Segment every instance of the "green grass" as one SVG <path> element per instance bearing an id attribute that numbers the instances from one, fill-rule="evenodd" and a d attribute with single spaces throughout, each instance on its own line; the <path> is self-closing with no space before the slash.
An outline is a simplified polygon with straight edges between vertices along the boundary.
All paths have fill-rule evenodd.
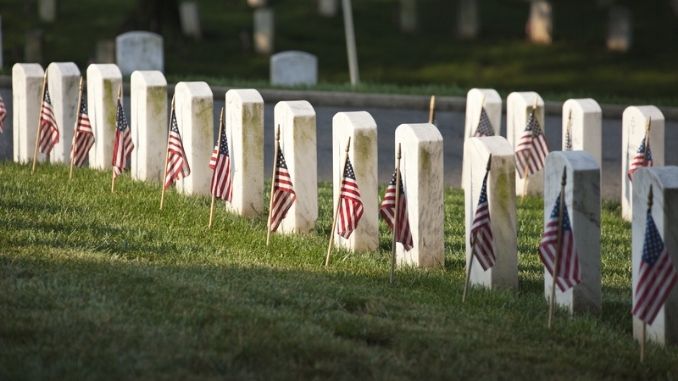
<path id="1" fill-rule="evenodd" d="M 353 2 L 360 72 L 366 91 L 409 92 L 428 95 L 432 86 L 439 94 L 463 95 L 469 87 L 494 87 L 504 96 L 510 91 L 535 90 L 552 100 L 564 100 L 570 97 L 593 97 L 605 102 L 619 103 L 634 102 L 676 105 L 678 100 L 675 89 L 678 85 L 678 50 L 674 48 L 678 25 L 669 1 L 618 1 L 629 8 L 633 14 L 634 40 L 631 51 L 625 54 L 608 52 L 605 47 L 609 9 L 597 5 L 598 1 L 553 1 L 554 27 L 554 43 L 549 46 L 532 45 L 525 40 L 524 26 L 529 12 L 529 2 L 522 0 L 480 0 L 481 35 L 474 41 L 456 39 L 457 0 L 418 0 L 419 28 L 416 33 L 404 33 L 398 28 L 399 0 L 365 0 Z M 38 22 L 36 1 L 16 0 L 0 0 L 3 12 L 2 17 L 6 73 L 12 63 L 23 61 L 24 38 L 26 31 L 38 29 L 44 30 L 43 65 L 53 61 L 75 61 L 83 69 L 93 56 L 97 40 L 108 39 L 128 30 L 143 28 L 149 24 L 139 10 L 140 0 L 59 0 L 58 21 L 51 24 Z M 215 78 L 217 84 L 269 82 L 269 59 L 242 47 L 240 34 L 251 35 L 253 26 L 252 11 L 243 0 L 199 0 L 204 38 L 198 42 L 182 37 L 177 24 L 164 23 L 166 74 L 175 79 Z M 329 89 L 346 88 L 348 72 L 341 13 L 329 19 L 318 16 L 313 0 L 274 0 L 276 32 L 275 50 L 305 50 L 319 57 L 319 80 Z"/>
<path id="2" fill-rule="evenodd" d="M 314 234 L 286 237 L 274 236 L 270 249 L 265 246 L 265 218 L 249 220 L 233 216 L 218 207 L 214 229 L 206 229 L 209 201 L 207 197 L 184 197 L 173 192 L 167 193 L 165 211 L 158 211 L 159 185 L 131 181 L 126 174 L 118 180 L 115 194 L 110 194 L 110 173 L 79 169 L 73 182 L 67 183 L 67 167 L 41 165 L 32 177 L 29 167 L 3 162 L 0 168 L 0 379 L 326 379 L 674 379 L 678 373 L 678 349 L 650 346 L 646 364 L 638 363 L 638 348 L 631 335 L 630 292 L 630 225 L 619 220 L 619 205 L 605 204 L 603 211 L 603 313 L 599 316 L 585 315 L 570 319 L 561 311 L 552 332 L 545 329 L 547 307 L 543 297 L 543 274 L 535 249 L 541 232 L 542 200 L 530 197 L 519 207 L 519 252 L 520 286 L 518 291 L 488 291 L 474 288 L 466 305 L 460 302 L 463 283 L 463 194 L 457 190 L 445 191 L 445 267 L 441 269 L 399 269 L 395 285 L 388 285 L 389 236 L 382 225 L 380 251 L 360 255 L 337 251 L 330 269 L 321 267 L 330 225 L 330 186 L 320 185 L 320 217 Z"/>

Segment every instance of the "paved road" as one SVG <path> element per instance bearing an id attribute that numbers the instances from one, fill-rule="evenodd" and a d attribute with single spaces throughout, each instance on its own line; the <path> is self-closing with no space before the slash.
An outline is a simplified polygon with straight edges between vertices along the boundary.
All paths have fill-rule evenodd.
<path id="1" fill-rule="evenodd" d="M 383 183 L 388 181 L 393 169 L 394 146 L 393 142 L 395 129 L 399 124 L 423 122 L 428 119 L 427 110 L 398 110 L 383 108 L 369 108 L 363 110 L 369 112 L 376 120 L 378 128 L 379 179 Z M 464 121 L 463 112 L 439 112 L 437 116 L 437 122 L 444 139 L 444 168 L 445 184 L 454 187 L 460 187 Z M 618 199 L 620 194 L 621 170 L 621 119 L 603 119 L 603 153 L 602 186 L 603 196 L 608 199 Z M 333 115 L 340 111 L 358 111 L 358 109 L 345 109 L 334 107 L 316 106 L 317 120 L 317 130 L 318 178 L 322 181 L 331 181 L 332 172 L 331 151 L 331 123 Z M 11 128 L 12 112 L 11 89 L 0 89 L 0 93 L 5 100 L 9 111 L 6 130 L 0 138 L 0 159 L 11 159 L 12 143 Z M 273 104 L 266 104 L 265 111 L 265 173 L 270 174 L 272 157 L 273 131 Z M 666 164 L 671 165 L 678 165 L 678 150 L 674 151 L 669 147 L 678 146 L 678 123 L 674 121 L 666 121 Z M 549 145 L 555 147 L 561 147 L 561 115 L 546 116 L 545 128 Z M 218 122 L 218 111 L 223 105 L 223 101 L 214 101 L 215 118 Z M 506 128 L 504 120 L 501 131 L 505 136 Z"/>

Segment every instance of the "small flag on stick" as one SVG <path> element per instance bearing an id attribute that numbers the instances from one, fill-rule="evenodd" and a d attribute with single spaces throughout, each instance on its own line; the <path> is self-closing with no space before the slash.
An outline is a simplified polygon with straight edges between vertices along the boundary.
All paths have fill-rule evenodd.
<path id="1" fill-rule="evenodd" d="M 520 138 L 516 147 L 515 154 L 516 158 L 517 170 L 520 178 L 525 178 L 541 170 L 544 166 L 545 158 L 549 152 L 546 140 L 544 134 L 536 117 L 535 113 L 536 107 L 533 107 L 523 134 Z"/>
<path id="2" fill-rule="evenodd" d="M 413 239 L 410 228 L 407 207 L 407 199 L 403 187 L 402 178 L 400 178 L 400 170 L 396 169 L 388 185 L 380 206 L 380 214 L 392 231 L 395 229 L 395 242 L 400 242 L 406 250 L 410 250 L 413 246 Z M 398 203 L 396 208 L 396 192 L 398 192 Z M 396 188 L 396 181 L 398 181 L 398 185 Z M 396 219 L 396 210 L 398 214 Z M 394 224 L 398 225 L 394 228 Z"/>
<path id="3" fill-rule="evenodd" d="M 218 144 L 215 146 L 210 159 L 209 168 L 213 170 L 213 174 L 211 182 L 211 192 L 214 197 L 230 202 L 232 199 L 232 184 L 231 163 L 227 137 L 223 120 L 221 117 L 222 122 L 220 126 L 220 132 Z"/>
<path id="4" fill-rule="evenodd" d="M 494 136 L 494 130 L 492 126 L 484 106 L 481 106 L 481 111 L 479 120 L 478 125 L 475 132 L 473 136 L 476 137 L 490 136 Z"/>
<path id="5" fill-rule="evenodd" d="M 633 175 L 639 168 L 646 167 L 653 167 L 653 162 L 652 153 L 651 153 L 649 136 L 651 125 L 651 119 L 650 119 L 646 128 L 645 135 L 642 140 L 636 153 L 629 164 L 629 168 L 627 174 L 630 181 L 634 180 L 633 179 Z"/>
<path id="6" fill-rule="evenodd" d="M 39 130 L 38 134 L 39 146 L 39 150 L 41 153 L 48 154 L 59 141 L 59 132 L 56 121 L 47 83 L 45 81 L 45 89 L 40 112 Z"/>
<path id="7" fill-rule="evenodd" d="M 95 139 L 91 123 L 88 115 L 86 90 L 82 86 L 82 80 L 81 78 L 80 98 L 74 131 L 73 143 L 71 151 L 71 161 L 72 165 L 79 167 L 83 164 L 92 146 L 94 145 Z"/>
<path id="8" fill-rule="evenodd" d="M 295 201 L 296 197 L 291 177 L 288 171 L 287 165 L 283 154 L 280 148 L 279 139 L 279 129 L 276 134 L 274 173 L 272 181 L 272 188 L 269 212 L 269 218 L 268 229 L 269 233 L 277 230 L 278 227 Z"/>
<path id="9" fill-rule="evenodd" d="M 2 97 L 0 95 L 0 134 L 4 133 L 4 123 L 7 115 L 7 111 L 5 103 Z"/>
<path id="10" fill-rule="evenodd" d="M 572 151 L 573 149 L 572 131 L 572 111 L 570 110 L 569 112 L 567 125 L 566 126 L 565 144 L 564 150 L 567 151 Z"/>
<path id="11" fill-rule="evenodd" d="M 114 139 L 113 155 L 112 160 L 113 171 L 112 178 L 112 190 L 114 192 L 115 178 L 123 172 L 127 165 L 127 161 L 128 157 L 134 149 L 134 145 L 131 138 L 131 133 L 129 125 L 125 115 L 122 103 L 122 86 L 117 100 L 116 119 L 116 131 Z"/>
<path id="12" fill-rule="evenodd" d="M 182 140 L 178 126 L 175 109 L 173 104 L 170 119 L 170 124 L 167 147 L 167 162 L 165 171 L 164 188 L 166 189 L 179 180 L 190 175 L 191 171 L 184 149 Z"/>
<path id="13" fill-rule="evenodd" d="M 363 214 L 363 205 L 354 170 L 350 160 L 347 156 L 346 158 L 339 198 L 339 205 L 337 233 L 344 238 L 348 239 L 357 226 Z"/>

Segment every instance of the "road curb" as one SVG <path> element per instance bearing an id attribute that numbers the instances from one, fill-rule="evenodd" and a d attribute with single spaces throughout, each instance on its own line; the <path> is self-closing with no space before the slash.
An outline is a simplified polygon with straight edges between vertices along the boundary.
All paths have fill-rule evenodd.
<path id="1" fill-rule="evenodd" d="M 329 106 L 351 108 L 384 108 L 389 109 L 428 110 L 430 96 L 368 93 L 323 91 L 311 90 L 263 89 L 257 89 L 267 104 L 285 100 L 306 100 L 315 106 Z M 465 97 L 445 96 L 436 96 L 436 111 L 444 111 L 465 112 L 466 102 Z M 626 105 L 608 104 L 600 104 L 604 118 L 621 118 Z M 563 102 L 557 101 L 545 101 L 545 114 L 550 115 L 561 115 Z M 659 107 L 666 119 L 678 119 L 678 107 Z M 225 92 L 232 88 L 227 86 L 210 86 L 215 99 L 223 100 Z M 0 79 L 0 87 L 11 88 L 11 76 L 3 75 Z M 168 89 L 169 95 L 173 94 L 174 84 L 169 84 Z M 125 82 L 125 94 L 129 93 L 129 82 Z M 507 111 L 505 101 L 503 105 L 503 112 Z"/>

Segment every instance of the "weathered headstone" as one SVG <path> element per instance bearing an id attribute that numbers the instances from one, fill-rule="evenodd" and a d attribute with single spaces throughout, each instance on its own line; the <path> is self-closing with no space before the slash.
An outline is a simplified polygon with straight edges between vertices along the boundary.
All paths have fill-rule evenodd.
<path id="1" fill-rule="evenodd" d="M 526 29 L 529 40 L 532 42 L 540 44 L 550 44 L 552 41 L 552 34 L 553 26 L 551 5 L 549 1 L 541 0 L 536 0 L 531 2 L 530 13 Z"/>
<path id="2" fill-rule="evenodd" d="M 478 0 L 460 0 L 458 7 L 457 29 L 458 37 L 466 39 L 472 39 L 478 36 L 479 28 L 479 23 Z"/>
<path id="3" fill-rule="evenodd" d="M 25 36 L 24 55 L 24 60 L 27 62 L 42 62 L 43 40 L 43 32 L 40 30 L 32 30 L 27 32 Z"/>
<path id="4" fill-rule="evenodd" d="M 0 15 L 0 68 L 1 70 L 4 66 L 4 62 L 3 45 L 3 41 L 2 22 L 2 18 Z"/>
<path id="5" fill-rule="evenodd" d="M 629 50 L 632 44 L 633 34 L 633 25 L 631 12 L 626 7 L 620 6 L 614 6 L 610 8 L 609 13 L 607 44 L 608 50 L 612 51 L 625 52 Z"/>
<path id="6" fill-rule="evenodd" d="M 48 22 L 54 22 L 56 19 L 57 4 L 57 0 L 38 0 L 38 13 L 41 21 Z"/>
<path id="7" fill-rule="evenodd" d="M 472 88 L 467 94 L 464 139 L 466 140 L 476 134 L 476 132 L 482 132 L 487 127 L 484 123 L 489 122 L 489 127 L 494 131 L 492 135 L 500 135 L 501 120 L 502 114 L 502 100 L 498 93 L 493 89 L 482 89 Z M 469 162 L 464 159 L 462 164 L 462 188 L 465 189 L 469 168 L 468 169 Z M 481 117 L 483 109 L 487 118 Z M 481 119 L 484 125 L 481 126 Z"/>
<path id="8" fill-rule="evenodd" d="M 320 16 L 327 17 L 335 17 L 337 13 L 338 7 L 338 0 L 318 0 L 318 12 Z"/>
<path id="9" fill-rule="evenodd" d="M 350 138 L 350 147 L 348 156 L 353 168 L 363 204 L 363 214 L 355 230 L 347 240 L 335 232 L 334 238 L 336 245 L 355 252 L 360 251 L 376 250 L 379 245 L 379 232 L 378 211 L 377 124 L 369 112 L 361 111 L 359 112 L 340 112 L 334 115 L 332 131 L 333 141 L 333 177 L 334 181 L 333 194 L 333 205 L 336 206 L 339 197 L 343 173 L 345 150 L 348 139 Z"/>
<path id="10" fill-rule="evenodd" d="M 214 142 L 213 94 L 208 84 L 204 82 L 179 82 L 175 87 L 175 107 L 177 120 L 186 156 L 191 169 L 191 174 L 176 182 L 176 187 L 179 192 L 186 194 L 210 195 L 210 187 L 212 172 L 208 166 Z"/>
<path id="11" fill-rule="evenodd" d="M 122 74 L 126 76 L 130 75 L 134 70 L 155 70 L 164 71 L 164 62 L 163 37 L 155 33 L 144 31 L 132 31 L 117 36 L 116 41 L 116 61 Z"/>
<path id="12" fill-rule="evenodd" d="M 536 92 L 512 92 L 507 99 L 507 139 L 515 149 L 523 134 L 536 99 L 536 109 L 535 116 L 542 130 L 545 131 L 544 118 L 544 101 Z M 543 190 L 543 170 L 541 170 L 525 179 L 521 179 L 516 170 L 516 195 L 521 196 L 525 194 L 538 195 L 542 194 Z M 527 180 L 527 185 L 524 184 Z"/>
<path id="13" fill-rule="evenodd" d="M 402 124 L 395 129 L 395 144 L 396 150 L 400 143 L 402 151 L 401 168 L 403 184 L 406 193 L 409 222 L 414 244 L 412 248 L 408 251 L 398 242 L 396 252 L 396 260 L 399 265 L 423 267 L 442 267 L 444 263 L 444 231 L 443 172 L 443 143 L 442 136 L 439 131 L 434 125 L 427 123 L 420 124 Z"/>
<path id="14" fill-rule="evenodd" d="M 413 32 L 417 30 L 418 25 L 417 4 L 417 0 L 400 0 L 400 27 L 402 31 L 407 32 Z"/>
<path id="15" fill-rule="evenodd" d="M 90 64 L 87 69 L 87 97 L 89 118 L 94 131 L 95 143 L 89 153 L 89 164 L 91 168 L 100 169 L 110 169 L 112 165 L 113 141 L 115 137 L 117 101 L 122 82 L 122 76 L 118 67 L 113 64 Z"/>
<path id="16" fill-rule="evenodd" d="M 136 180 L 159 182 L 163 181 L 164 162 L 166 151 L 165 151 L 168 132 L 168 114 L 167 83 L 163 74 L 158 71 L 136 71 L 131 74 L 130 93 L 130 120 L 132 139 L 136 145 L 132 153 L 131 168 L 131 177 Z"/>
<path id="17" fill-rule="evenodd" d="M 593 99 L 569 99 L 563 104 L 562 113 L 562 150 L 585 151 L 592 155 L 598 165 L 602 167 L 602 111 L 598 103 Z"/>
<path id="18" fill-rule="evenodd" d="M 232 171 L 232 201 L 227 207 L 232 211 L 242 216 L 255 217 L 264 212 L 264 100 L 256 89 L 232 89 L 227 91 L 225 96 L 226 108 L 225 115 L 226 133 L 229 145 Z"/>
<path id="19" fill-rule="evenodd" d="M 12 86 L 13 120 L 12 124 L 13 136 L 13 161 L 20 163 L 27 163 L 31 161 L 33 157 L 40 112 L 42 85 L 44 76 L 44 72 L 40 64 L 22 63 L 13 64 L 12 71 Z M 43 154 L 39 157 L 42 161 Z"/>
<path id="20" fill-rule="evenodd" d="M 633 208 L 638 212 L 633 214 L 632 227 L 632 284 L 633 300 L 636 300 L 636 288 L 640 277 L 639 274 L 647 221 L 648 195 L 651 186 L 653 194 L 653 202 L 651 213 L 659 234 L 663 241 L 674 268 L 678 270 L 678 236 L 675 231 L 678 220 L 678 167 L 669 166 L 661 168 L 642 168 L 636 172 L 634 177 Z M 663 346 L 678 344 L 678 284 L 674 288 L 652 324 L 646 326 L 646 340 Z M 633 336 L 636 340 L 641 338 L 642 322 L 634 317 L 633 322 Z"/>
<path id="21" fill-rule="evenodd" d="M 59 140 L 50 153 L 50 162 L 70 163 L 70 157 L 74 126 L 78 109 L 77 100 L 78 102 L 79 84 L 81 76 L 78 68 L 73 62 L 67 62 L 63 63 L 52 63 L 47 66 L 48 80 L 48 86 L 52 103 L 55 118 L 59 132 Z"/>
<path id="22" fill-rule="evenodd" d="M 202 34 L 201 30 L 200 16 L 197 1 L 183 1 L 180 5 L 179 14 L 180 12 L 180 21 L 183 34 L 196 39 L 200 39 Z"/>
<path id="23" fill-rule="evenodd" d="M 491 289 L 500 288 L 518 288 L 517 233 L 517 219 L 515 190 L 515 162 L 513 148 L 506 139 L 500 136 L 489 137 L 472 137 L 466 140 L 464 151 L 464 160 L 471 163 L 465 189 L 466 265 L 468 269 L 471 256 L 470 234 L 479 200 L 483 182 L 487 169 L 488 160 L 491 154 L 492 159 L 487 184 L 487 196 L 493 240 L 492 245 L 496 260 L 495 265 L 485 271 L 475 257 L 471 265 L 470 284 L 483 286 Z"/>
<path id="24" fill-rule="evenodd" d="M 317 84 L 317 77 L 318 65 L 316 56 L 307 52 L 297 51 L 284 51 L 272 55 L 270 59 L 270 71 L 271 83 L 274 85 L 282 85 L 289 86 L 300 85 L 313 86 Z"/>
<path id="25" fill-rule="evenodd" d="M 276 104 L 274 111 L 274 126 L 280 126 L 280 148 L 285 158 L 290 176 L 296 195 L 296 200 L 289 210 L 280 225 L 278 231 L 284 234 L 295 233 L 307 233 L 314 229 L 318 214 L 317 191 L 317 155 L 316 132 L 316 112 L 308 101 L 281 101 Z"/>
<path id="26" fill-rule="evenodd" d="M 113 63 L 116 61 L 115 46 L 115 41 L 111 40 L 101 40 L 96 43 L 95 63 Z"/>
<path id="27" fill-rule="evenodd" d="M 581 283 L 563 292 L 556 286 L 555 303 L 568 309 L 571 314 L 583 312 L 600 312 L 602 303 L 601 280 L 601 263 L 600 240 L 601 234 L 600 173 L 600 167 L 593 156 L 583 151 L 557 151 L 549 154 L 546 161 L 544 187 L 544 224 L 548 222 L 557 198 L 560 193 L 563 170 L 567 173 L 567 180 L 565 188 L 564 204 L 567 208 L 574 239 L 574 245 L 579 261 Z M 550 300 L 553 279 L 546 269 L 544 275 L 544 291 L 546 299 Z"/>
<path id="28" fill-rule="evenodd" d="M 275 33 L 274 14 L 273 9 L 267 8 L 259 8 L 254 11 L 254 49 L 256 53 L 263 54 L 271 54 L 274 50 L 274 37 Z"/>
<path id="29" fill-rule="evenodd" d="M 629 178 L 628 173 L 629 168 L 634 156 L 638 153 L 638 150 L 644 138 L 648 121 L 651 117 L 651 126 L 649 135 L 651 156 L 653 161 L 653 166 L 663 166 L 665 161 L 665 120 L 661 111 L 656 106 L 630 106 L 625 109 L 622 119 L 623 128 L 622 133 L 622 171 L 621 175 L 622 191 L 621 203 L 622 209 L 622 218 L 630 222 L 633 216 L 632 205 L 633 184 Z"/>

